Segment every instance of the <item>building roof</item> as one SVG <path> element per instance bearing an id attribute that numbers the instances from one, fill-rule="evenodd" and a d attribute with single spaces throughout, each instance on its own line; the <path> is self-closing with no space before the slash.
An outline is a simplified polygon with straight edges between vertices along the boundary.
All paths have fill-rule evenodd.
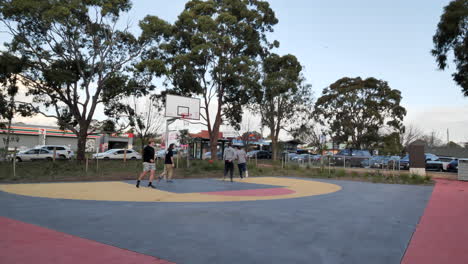
<path id="1" fill-rule="evenodd" d="M 202 130 L 201 132 L 197 133 L 189 133 L 190 137 L 195 138 L 210 139 L 210 138 L 209 134 L 207 130 Z M 218 139 L 223 139 L 223 133 L 221 132 L 219 132 L 218 137 Z"/>

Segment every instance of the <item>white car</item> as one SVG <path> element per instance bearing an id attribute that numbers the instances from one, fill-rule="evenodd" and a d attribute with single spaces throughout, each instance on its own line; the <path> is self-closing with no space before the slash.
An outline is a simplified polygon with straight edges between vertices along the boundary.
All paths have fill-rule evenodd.
<path id="1" fill-rule="evenodd" d="M 124 159 L 125 151 L 124 149 L 111 149 L 107 151 L 102 153 L 93 154 L 93 159 L 103 159 L 107 160 L 112 159 Z M 128 149 L 126 153 L 126 159 L 134 160 L 142 158 L 140 154 L 134 150 L 130 149 Z"/>
<path id="2" fill-rule="evenodd" d="M 30 149 L 22 151 L 19 151 L 16 155 L 16 161 L 19 162 L 26 161 L 41 160 L 45 160 L 52 161 L 53 159 L 53 152 L 51 152 L 45 149 L 39 149 L 33 148 L 35 149 Z"/>
<path id="3" fill-rule="evenodd" d="M 55 148 L 56 155 L 56 159 L 71 159 L 74 157 L 74 153 L 68 146 L 60 145 L 38 145 L 40 146 L 36 146 L 35 149 L 45 149 L 53 153 Z"/>

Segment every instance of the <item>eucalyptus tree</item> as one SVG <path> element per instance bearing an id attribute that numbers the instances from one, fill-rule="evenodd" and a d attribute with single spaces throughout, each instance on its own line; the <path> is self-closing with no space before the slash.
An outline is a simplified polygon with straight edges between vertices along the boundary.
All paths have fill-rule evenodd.
<path id="1" fill-rule="evenodd" d="M 316 101 L 315 108 L 315 115 L 316 119 L 320 124 L 328 127 L 329 133 L 336 142 L 349 142 L 352 147 L 357 148 L 367 148 L 382 140 L 382 136 L 381 129 L 385 127 L 388 132 L 399 132 L 404 130 L 403 119 L 406 114 L 406 109 L 400 105 L 402 97 L 400 91 L 390 87 L 387 82 L 373 78 L 361 79 L 360 77 L 354 78 L 349 78 L 345 77 L 340 79 L 323 90 L 322 96 Z"/>
<path id="2" fill-rule="evenodd" d="M 205 1 L 193 0 L 186 3 L 185 7 L 175 23 L 171 25 L 154 16 L 148 16 L 141 22 L 144 36 L 159 42 L 162 35 L 168 34 L 170 37 L 161 45 L 154 45 L 154 49 L 142 55 L 145 59 L 139 66 L 153 71 L 157 75 L 163 75 L 167 76 L 168 93 L 198 97 L 202 99 L 201 117 L 208 130 L 210 136 L 211 152 L 215 154 L 221 125 L 226 124 L 238 127 L 243 115 L 243 106 L 252 101 L 260 89 L 258 82 L 260 76 L 258 70 L 258 62 L 259 58 L 266 55 L 269 49 L 279 45 L 277 41 L 269 42 L 266 34 L 273 31 L 273 26 L 278 22 L 273 11 L 267 1 L 253 0 L 231 0 L 219 1 L 211 0 Z"/>
<path id="3" fill-rule="evenodd" d="M 457 84 L 461 86 L 464 95 L 468 97 L 468 0 L 454 0 L 445 7 L 437 28 L 437 31 L 433 38 L 434 48 L 432 51 L 433 56 L 435 56 L 438 64 L 439 69 L 444 70 L 448 67 L 447 61 L 453 51 L 453 60 L 457 70 L 453 75 L 453 78 Z"/>
<path id="4" fill-rule="evenodd" d="M 0 21 L 8 33 L 12 35 L 12 40 L 5 45 L 8 51 L 15 55 L 23 55 L 26 59 L 26 66 L 20 75 L 28 88 L 28 94 L 34 97 L 34 101 L 29 105 L 38 113 L 55 118 L 60 126 L 74 132 L 78 138 L 77 159 L 84 159 L 87 136 L 93 132 L 92 124 L 99 105 L 110 106 L 114 97 L 129 93 L 131 77 L 127 76 L 125 68 L 139 56 L 148 42 L 131 34 L 128 27 L 119 27 L 119 17 L 132 8 L 129 0 L 64 0 L 60 1 L 50 0 L 5 0 L 0 2 Z"/>

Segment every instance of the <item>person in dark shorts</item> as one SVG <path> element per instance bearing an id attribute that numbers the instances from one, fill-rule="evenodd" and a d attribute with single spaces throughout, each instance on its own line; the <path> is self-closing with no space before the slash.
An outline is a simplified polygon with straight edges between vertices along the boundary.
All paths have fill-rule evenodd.
<path id="1" fill-rule="evenodd" d="M 165 156 L 165 169 L 166 181 L 169 182 L 173 182 L 172 178 L 173 178 L 174 165 L 173 154 L 174 144 L 170 144 Z"/>
<path id="2" fill-rule="evenodd" d="M 236 151 L 232 148 L 232 144 L 228 142 L 228 146 L 224 151 L 223 159 L 225 163 L 224 172 L 224 179 L 229 171 L 230 175 L 231 182 L 233 182 L 234 164 L 233 162 L 236 157 Z"/>
<path id="3" fill-rule="evenodd" d="M 141 180 L 146 175 L 149 170 L 150 174 L 150 175 L 148 187 L 155 188 L 157 187 L 153 186 L 152 182 L 154 178 L 155 170 L 155 161 L 154 163 L 155 155 L 154 144 L 154 140 L 150 140 L 148 145 L 143 149 L 143 171 L 140 175 L 137 181 L 136 186 L 138 188 L 139 188 Z"/>

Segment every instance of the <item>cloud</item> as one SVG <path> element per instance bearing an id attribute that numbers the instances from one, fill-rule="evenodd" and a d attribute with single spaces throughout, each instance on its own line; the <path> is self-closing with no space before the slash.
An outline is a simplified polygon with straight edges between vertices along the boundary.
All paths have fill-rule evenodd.
<path id="1" fill-rule="evenodd" d="M 465 106 L 438 106 L 429 108 L 427 107 L 407 107 L 408 113 L 405 119 L 405 125 L 414 125 L 422 129 L 427 133 L 434 132 L 445 142 L 447 138 L 447 128 L 449 131 L 449 140 L 457 142 L 468 142 L 468 105 Z"/>

